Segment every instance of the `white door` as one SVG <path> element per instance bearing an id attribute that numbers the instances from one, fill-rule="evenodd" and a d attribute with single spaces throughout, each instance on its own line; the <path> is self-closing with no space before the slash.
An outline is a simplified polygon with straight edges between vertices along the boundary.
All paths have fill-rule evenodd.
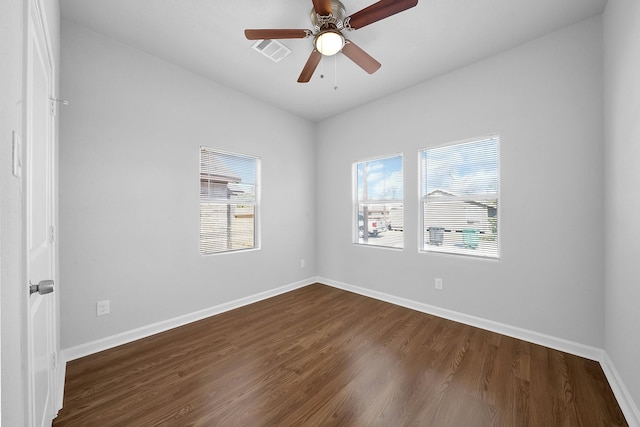
<path id="1" fill-rule="evenodd" d="M 43 12 L 37 0 L 28 0 L 26 43 L 25 128 L 25 145 L 24 180 L 27 265 L 27 274 L 30 284 L 28 303 L 27 330 L 27 355 L 29 414 L 29 425 L 34 426 L 50 426 L 54 415 L 54 372 L 56 361 L 56 310 L 55 294 L 50 293 L 55 272 L 53 232 L 54 216 L 54 133 L 51 98 L 53 94 L 53 63 L 48 40 Z"/>

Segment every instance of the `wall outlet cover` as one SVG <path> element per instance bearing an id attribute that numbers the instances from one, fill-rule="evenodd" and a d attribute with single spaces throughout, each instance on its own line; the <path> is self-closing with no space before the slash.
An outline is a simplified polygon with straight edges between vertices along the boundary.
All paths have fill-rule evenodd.
<path id="1" fill-rule="evenodd" d="M 96 314 L 97 316 L 101 316 L 106 315 L 110 313 L 110 301 L 108 300 L 101 300 L 103 301 L 98 301 L 96 305 Z"/>

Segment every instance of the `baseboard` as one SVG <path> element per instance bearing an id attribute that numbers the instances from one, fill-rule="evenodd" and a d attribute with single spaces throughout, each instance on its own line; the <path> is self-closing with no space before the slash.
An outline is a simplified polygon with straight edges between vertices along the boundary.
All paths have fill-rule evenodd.
<path id="1" fill-rule="evenodd" d="M 615 366 L 607 353 L 604 351 L 600 363 L 615 396 L 618 402 L 629 426 L 632 427 L 640 427 L 640 410 L 633 400 L 629 392 L 616 369 Z"/>
<path id="2" fill-rule="evenodd" d="M 474 316 L 415 301 L 377 291 L 348 284 L 318 276 L 317 281 L 331 286 L 415 310 L 457 322 L 469 325 L 526 341 L 541 345 L 596 361 L 601 361 L 603 350 L 598 348 L 555 337 L 537 332 Z"/>
<path id="3" fill-rule="evenodd" d="M 70 361 L 121 345 L 181 326 L 218 314 L 260 301 L 266 299 L 315 283 L 316 278 L 311 278 L 301 281 L 218 305 L 195 312 L 156 323 L 76 346 L 61 350 L 61 357 L 63 364 Z"/>
<path id="4" fill-rule="evenodd" d="M 56 417 L 58 412 L 63 406 L 64 390 L 66 371 L 66 363 L 63 358 L 56 366 L 55 370 L 55 374 L 54 391 L 55 395 L 53 396 L 54 400 L 54 405 L 55 415 Z M 58 358 L 61 359 L 61 357 Z"/>

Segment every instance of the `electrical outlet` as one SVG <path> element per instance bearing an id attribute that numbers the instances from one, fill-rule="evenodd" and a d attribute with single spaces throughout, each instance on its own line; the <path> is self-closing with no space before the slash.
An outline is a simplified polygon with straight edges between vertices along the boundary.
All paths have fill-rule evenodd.
<path id="1" fill-rule="evenodd" d="M 96 305 L 96 314 L 97 316 L 101 316 L 106 315 L 110 313 L 110 301 L 108 300 L 101 300 L 103 301 L 98 301 Z"/>
<path id="2" fill-rule="evenodd" d="M 441 278 L 435 278 L 435 289 L 442 290 L 443 290 L 443 279 Z"/>
<path id="3" fill-rule="evenodd" d="M 300 262 L 300 267 L 303 268 L 306 266 L 306 261 L 303 259 L 301 259 Z"/>

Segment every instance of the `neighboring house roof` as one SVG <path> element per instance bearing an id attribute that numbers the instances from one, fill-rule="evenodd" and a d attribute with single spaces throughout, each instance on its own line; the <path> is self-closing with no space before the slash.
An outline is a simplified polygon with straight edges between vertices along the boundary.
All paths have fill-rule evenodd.
<path id="1" fill-rule="evenodd" d="M 224 184 L 231 183 L 241 183 L 241 178 L 234 176 L 227 175 L 213 174 L 201 173 L 200 176 L 201 180 L 206 180 L 211 182 L 224 183 Z"/>
<path id="2" fill-rule="evenodd" d="M 428 197 L 436 196 L 434 197 L 443 196 L 448 196 L 459 197 L 459 195 L 440 189 L 436 189 L 427 194 L 427 198 Z M 474 201 L 464 200 L 465 203 L 473 204 L 479 206 L 496 209 L 497 205 L 496 203 L 485 203 Z"/>
<path id="3" fill-rule="evenodd" d="M 450 196 L 456 196 L 458 195 L 439 189 L 436 189 L 426 195 L 428 196 L 445 195 Z"/>
<path id="4" fill-rule="evenodd" d="M 228 168 L 221 158 L 215 155 L 210 155 L 205 162 L 201 162 L 201 180 L 204 179 L 214 182 L 227 183 L 241 183 L 241 178 Z"/>

